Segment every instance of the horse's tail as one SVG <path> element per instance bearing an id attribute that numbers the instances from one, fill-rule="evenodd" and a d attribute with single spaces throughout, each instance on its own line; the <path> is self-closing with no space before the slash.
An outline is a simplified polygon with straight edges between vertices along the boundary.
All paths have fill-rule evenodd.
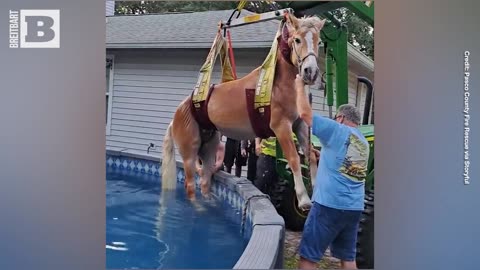
<path id="1" fill-rule="evenodd" d="M 175 156 L 174 141 L 172 135 L 172 128 L 173 120 L 167 128 L 163 143 L 163 149 L 161 169 L 162 171 L 162 176 L 161 180 L 162 184 L 162 189 L 167 190 L 171 190 L 176 189 L 177 176 L 176 175 L 176 161 Z"/>

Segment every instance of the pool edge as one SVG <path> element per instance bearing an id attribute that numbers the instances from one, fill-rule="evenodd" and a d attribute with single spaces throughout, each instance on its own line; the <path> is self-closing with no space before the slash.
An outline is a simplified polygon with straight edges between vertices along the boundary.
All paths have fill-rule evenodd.
<path id="1" fill-rule="evenodd" d="M 213 177 L 213 181 L 220 183 L 231 191 L 237 194 L 244 200 L 243 210 L 247 203 L 246 211 L 251 224 L 251 236 L 245 249 L 232 269 L 284 269 L 284 250 L 285 228 L 284 220 L 277 212 L 275 208 L 267 197 L 254 186 L 250 181 L 243 177 L 238 177 L 219 170 Z M 161 166 L 161 158 L 154 155 L 128 151 L 117 151 L 106 149 L 106 156 L 117 156 L 156 162 Z M 183 169 L 183 162 L 176 161 L 177 167 Z"/>

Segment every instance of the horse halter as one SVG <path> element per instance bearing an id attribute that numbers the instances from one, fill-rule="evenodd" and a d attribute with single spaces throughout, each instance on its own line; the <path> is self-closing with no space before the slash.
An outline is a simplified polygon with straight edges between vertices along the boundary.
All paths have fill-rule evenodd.
<path id="1" fill-rule="evenodd" d="M 301 73 L 301 69 L 306 58 L 310 56 L 314 56 L 315 58 L 319 57 L 314 52 L 310 52 L 305 56 L 303 58 L 299 55 L 295 45 L 295 41 L 293 41 L 291 49 L 288 45 L 288 42 L 287 42 L 289 34 L 288 31 L 289 30 L 285 31 L 286 26 L 285 22 L 285 18 L 282 22 L 283 24 L 279 41 L 280 43 L 281 48 L 287 49 L 288 47 L 288 52 L 284 50 L 282 53 L 284 57 L 290 64 L 294 65 L 291 61 L 290 56 L 292 52 L 293 51 L 294 51 L 297 58 L 297 61 L 299 74 Z"/>
<path id="2" fill-rule="evenodd" d="M 310 57 L 308 56 L 314 56 L 316 60 L 317 59 L 317 55 L 313 52 L 309 52 L 307 55 L 302 58 L 300 56 L 297 51 L 295 44 L 295 42 L 293 42 L 292 50 L 294 51 L 297 58 L 297 59 L 299 74 L 301 73 L 301 70 L 304 62 L 306 58 Z"/>
<path id="3" fill-rule="evenodd" d="M 310 56 L 314 56 L 316 60 L 318 58 L 317 54 L 313 53 L 315 52 L 310 52 L 305 56 L 302 58 L 298 53 L 296 46 L 296 42 L 294 40 L 292 43 L 292 51 L 294 51 L 297 58 L 298 69 L 299 75 L 301 72 L 301 70 L 304 62 L 306 58 L 307 58 Z"/>

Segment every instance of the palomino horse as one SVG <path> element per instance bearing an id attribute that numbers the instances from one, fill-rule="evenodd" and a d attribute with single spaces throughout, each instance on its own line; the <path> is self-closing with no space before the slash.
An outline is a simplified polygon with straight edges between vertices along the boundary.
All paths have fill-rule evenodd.
<path id="1" fill-rule="evenodd" d="M 239 140 L 251 139 L 259 136 L 254 127 L 254 122 L 249 115 L 248 107 L 247 89 L 255 89 L 260 73 L 260 67 L 240 79 L 224 82 L 214 86 L 207 105 L 208 117 L 215 129 L 203 127 L 196 119 L 192 107 L 192 97 L 187 97 L 180 103 L 168 128 L 164 139 L 162 165 L 162 188 L 167 189 L 175 188 L 176 182 L 176 166 L 174 144 L 175 143 L 183 160 L 185 175 L 185 187 L 189 198 L 195 199 L 195 182 L 196 162 L 200 157 L 203 167 L 203 175 L 200 182 L 202 195 L 208 197 L 210 193 L 210 183 L 213 172 L 217 147 L 220 141 L 220 134 Z M 310 153 L 310 145 L 307 124 L 300 118 L 296 103 L 297 95 L 295 88 L 295 80 L 298 73 L 306 86 L 314 84 L 319 74 L 319 68 L 317 63 L 320 32 L 324 25 L 325 21 L 315 17 L 296 18 L 293 14 L 287 14 L 284 19 L 285 24 L 280 34 L 277 38 L 279 44 L 270 104 L 270 118 L 265 125 L 278 140 L 294 176 L 294 185 L 300 209 L 309 209 L 312 204 L 302 179 L 300 160 L 292 136 L 292 131 L 296 134 L 304 153 Z"/>

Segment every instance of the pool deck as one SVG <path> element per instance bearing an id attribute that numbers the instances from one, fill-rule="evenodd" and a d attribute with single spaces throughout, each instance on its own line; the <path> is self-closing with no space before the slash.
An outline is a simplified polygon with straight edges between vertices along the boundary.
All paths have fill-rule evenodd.
<path id="1" fill-rule="evenodd" d="M 245 249 L 233 269 L 284 269 L 284 258 L 285 226 L 283 218 L 279 215 L 269 199 L 261 192 L 248 180 L 242 177 L 236 177 L 225 172 L 220 171 L 214 175 L 213 180 L 217 184 L 227 188 L 229 192 L 233 193 L 241 198 L 242 209 L 246 210 L 246 214 L 242 220 L 246 226 L 250 226 L 251 236 Z M 111 156 L 115 156 L 161 163 L 159 156 L 123 151 L 124 152 L 107 150 L 107 155 Z M 183 169 L 183 163 L 177 161 L 177 168 Z"/>

